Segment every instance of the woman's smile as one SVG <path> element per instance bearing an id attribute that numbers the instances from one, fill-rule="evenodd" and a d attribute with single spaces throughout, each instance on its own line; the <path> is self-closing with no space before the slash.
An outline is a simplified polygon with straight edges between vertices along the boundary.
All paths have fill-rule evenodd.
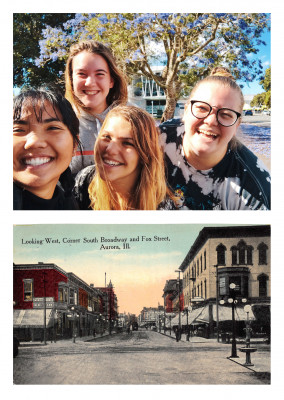
<path id="1" fill-rule="evenodd" d="M 102 179 L 107 180 L 119 190 L 131 192 L 136 183 L 136 181 L 140 172 L 139 155 L 136 148 L 133 137 L 131 126 L 129 122 L 123 118 L 115 115 L 108 120 L 98 138 L 98 143 L 95 151 L 99 153 L 102 162 L 97 164 Z"/>

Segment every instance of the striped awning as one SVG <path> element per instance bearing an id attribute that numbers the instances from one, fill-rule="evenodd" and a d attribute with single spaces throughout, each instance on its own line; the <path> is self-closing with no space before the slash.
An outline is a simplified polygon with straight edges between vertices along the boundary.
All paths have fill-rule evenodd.
<path id="1" fill-rule="evenodd" d="M 35 309 L 30 309 L 28 310 L 13 310 L 13 327 L 16 328 L 43 328 L 44 326 L 44 310 L 42 309 L 33 310 Z M 53 314 L 52 310 L 48 309 L 47 311 L 46 309 L 46 326 L 47 328 L 51 326 L 52 326 L 52 320 L 53 322 L 52 314 Z"/>

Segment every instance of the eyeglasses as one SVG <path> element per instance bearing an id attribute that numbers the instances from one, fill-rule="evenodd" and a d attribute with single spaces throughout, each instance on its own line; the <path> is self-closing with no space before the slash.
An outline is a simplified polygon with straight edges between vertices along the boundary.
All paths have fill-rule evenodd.
<path id="1" fill-rule="evenodd" d="M 207 117 L 212 111 L 213 107 L 218 109 L 217 110 L 216 116 L 218 123 L 225 127 L 228 127 L 233 125 L 237 122 L 238 118 L 242 115 L 238 112 L 227 108 L 218 108 L 214 106 L 212 106 L 205 102 L 195 100 L 191 100 L 191 111 L 193 116 L 199 119 L 202 119 Z"/>

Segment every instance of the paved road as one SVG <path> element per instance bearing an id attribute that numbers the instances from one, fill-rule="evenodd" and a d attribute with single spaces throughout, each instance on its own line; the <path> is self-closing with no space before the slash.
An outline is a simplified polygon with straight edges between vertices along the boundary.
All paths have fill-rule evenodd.
<path id="1" fill-rule="evenodd" d="M 271 122 L 271 116 L 260 114 L 256 114 L 252 116 L 242 116 L 242 123 L 248 123 L 257 125 L 270 126 Z"/>
<path id="2" fill-rule="evenodd" d="M 14 359 L 14 384 L 20 384 L 158 384 L 249 384 L 256 385 L 269 383 L 267 379 L 240 365 L 226 358 L 230 351 L 230 345 L 179 342 L 155 332 L 139 331 L 128 335 L 126 333 L 97 339 L 90 342 L 84 342 L 60 341 L 44 345 L 20 347 L 19 356 Z"/>

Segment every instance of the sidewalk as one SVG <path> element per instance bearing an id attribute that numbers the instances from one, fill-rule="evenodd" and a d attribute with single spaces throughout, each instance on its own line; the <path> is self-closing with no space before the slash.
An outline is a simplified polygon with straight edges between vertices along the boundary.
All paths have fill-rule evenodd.
<path id="1" fill-rule="evenodd" d="M 227 348 L 228 352 L 227 358 L 231 361 L 244 367 L 258 374 L 265 374 L 270 375 L 271 371 L 271 364 L 270 345 L 264 343 L 260 343 L 258 339 L 251 339 L 251 347 L 256 347 L 257 351 L 251 354 L 251 361 L 254 366 L 248 366 L 244 365 L 246 361 L 246 354 L 238 350 L 245 346 L 244 342 L 237 343 L 237 352 L 238 358 L 230 358 L 232 343 L 227 343 L 217 342 L 216 338 L 209 339 L 202 337 L 194 336 L 189 338 L 189 341 L 186 340 L 186 335 L 182 334 L 180 341 L 186 343 L 193 346 L 197 344 L 206 347 L 219 348 L 223 350 Z M 170 336 L 169 333 L 157 332 L 166 336 L 171 337 L 172 339 L 176 340 L 174 333 Z"/>

